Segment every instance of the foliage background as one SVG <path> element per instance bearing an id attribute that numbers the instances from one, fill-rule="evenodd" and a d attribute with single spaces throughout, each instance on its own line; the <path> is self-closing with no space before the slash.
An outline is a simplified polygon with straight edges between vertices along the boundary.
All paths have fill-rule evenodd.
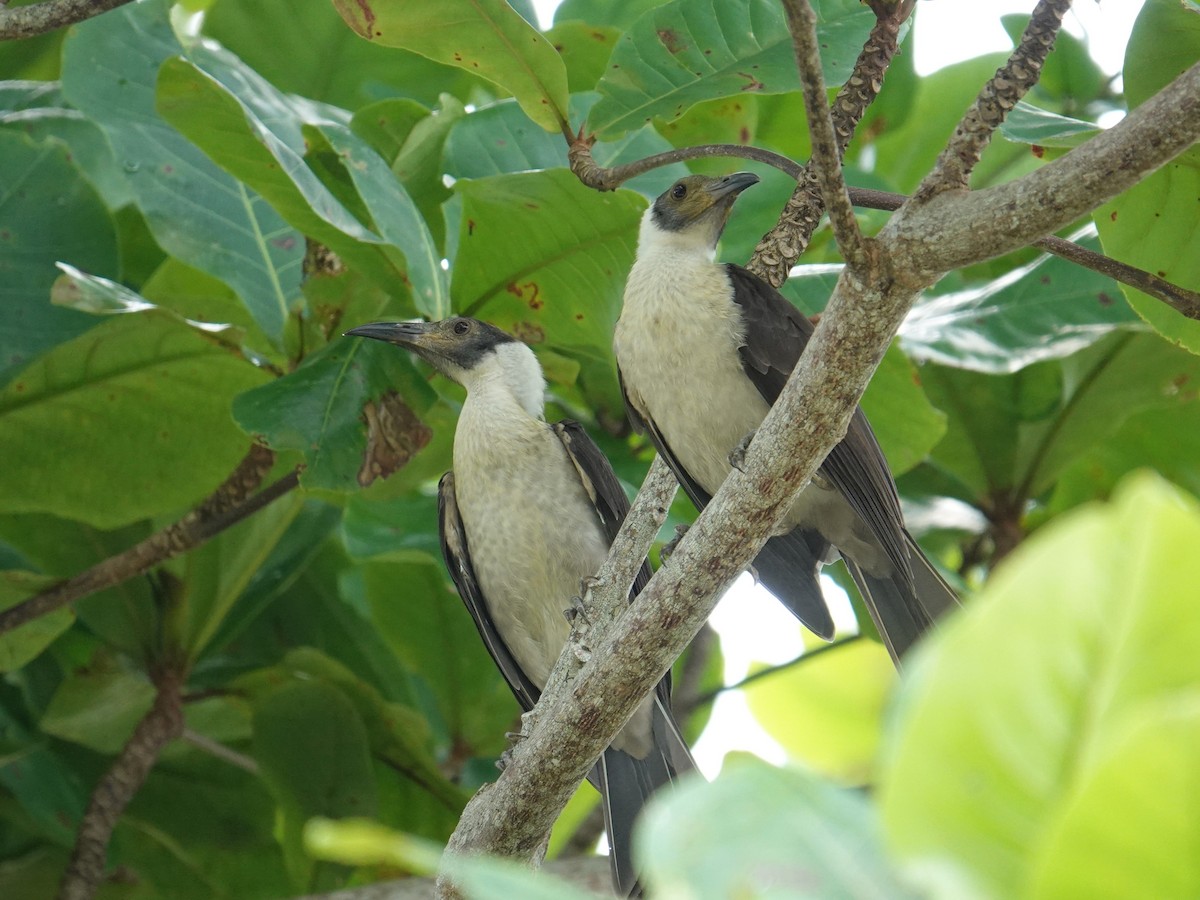
<path id="1" fill-rule="evenodd" d="M 0 638 L 0 894 L 47 897 L 59 879 L 92 788 L 153 702 L 152 674 L 167 663 L 187 669 L 185 738 L 170 745 L 116 828 L 103 897 L 277 897 L 370 881 L 394 869 L 321 860 L 302 837 L 310 817 L 368 817 L 441 843 L 471 790 L 489 777 L 518 711 L 446 580 L 437 551 L 433 481 L 447 468 L 459 391 L 390 347 L 338 336 L 363 321 L 466 313 L 497 323 L 533 345 L 550 379 L 550 416 L 582 419 L 633 491 L 651 452 L 625 425 L 609 344 L 641 212 L 685 167 L 660 168 L 607 195 L 583 188 L 567 169 L 559 115 L 600 135 L 595 158 L 607 165 L 694 143 L 748 143 L 804 160 L 808 151 L 789 40 L 774 2 L 567 2 L 535 49 L 506 51 L 501 34 L 533 35 L 528 5 L 482 4 L 498 16 L 479 38 L 444 23 L 469 3 L 380 4 L 379 44 L 360 39 L 326 0 L 141 1 L 66 30 L 0 47 L 0 586 L 6 607 L 129 546 L 186 513 L 221 484 L 257 437 L 276 451 L 275 478 L 303 463 L 300 488 L 195 551 Z M 751 708 L 794 759 L 846 785 L 881 785 L 882 815 L 820 781 L 745 765 L 706 796 L 696 787 L 648 829 L 659 886 L 684 881 L 722 895 L 747 850 L 725 832 L 679 839 L 742 797 L 758 798 L 745 830 L 765 849 L 764 834 L 834 834 L 859 849 L 852 862 L 818 855 L 809 863 L 835 881 L 870 860 L 879 891 L 895 896 L 897 871 L 946 893 L 1119 896 L 1130 871 L 1164 873 L 1149 896 L 1188 896 L 1199 882 L 1188 826 L 1135 790 L 1195 809 L 1195 666 L 1188 607 L 1200 469 L 1199 326 L 1104 278 L 1029 250 L 953 273 L 922 300 L 863 400 L 924 544 L 978 601 L 932 645 L 894 707 L 883 753 L 884 707 L 896 680 L 877 644 L 853 640 L 753 683 Z M 1085 138 L 1103 114 L 1138 104 L 1200 56 L 1195 4 L 1148 0 L 1129 43 L 1120 94 L 1073 37 L 1062 35 L 1041 82 L 984 155 L 974 188 L 1017 177 Z M 981 57 L 917 78 L 902 51 L 846 158 L 850 183 L 907 193 L 929 168 L 955 121 L 1003 57 Z M 1082 242 L 1192 288 L 1200 287 L 1200 154 L 1194 149 L 1094 215 L 1099 234 Z M 781 173 L 719 159 L 688 165 L 695 172 L 753 168 L 764 182 L 740 202 L 720 257 L 745 262 L 791 188 Z M 820 2 L 827 81 L 843 80 L 874 17 L 852 0 Z M 398 415 L 415 442 L 370 475 L 367 422 Z M 689 731 L 698 735 L 720 679 L 719 651 L 709 650 L 690 683 Z M 784 290 L 806 311 L 819 312 L 833 276 L 816 268 L 793 277 Z M 1112 509 L 1075 512 L 1146 466 L 1171 483 L 1133 481 Z M 585 786 L 560 823 L 553 848 L 563 847 L 595 799 Z M 345 265 L 305 269 L 306 238 L 330 248 Z M 838 262 L 823 231 L 802 262 Z M 1033 536 L 991 583 L 991 568 Z M 825 814 L 791 822 L 799 805 Z M 868 231 L 887 214 L 863 211 Z"/>

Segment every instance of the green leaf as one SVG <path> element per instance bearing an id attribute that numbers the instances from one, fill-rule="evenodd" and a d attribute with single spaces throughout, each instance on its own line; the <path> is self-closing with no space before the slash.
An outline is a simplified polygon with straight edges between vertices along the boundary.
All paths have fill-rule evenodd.
<path id="1" fill-rule="evenodd" d="M 862 406 L 879 441 L 893 474 L 899 474 L 912 468 L 928 456 L 933 447 L 941 440 L 946 430 L 946 415 L 932 405 L 922 389 L 916 370 L 894 342 L 883 357 L 863 397 Z"/>
<path id="2" fill-rule="evenodd" d="M 42 652 L 57 636 L 70 627 L 76 617 L 70 608 L 61 608 L 46 615 L 41 616 L 18 628 L 0 635 L 0 672 L 9 672 L 19 669 Z M 0 609 L 7 609 L 55 583 L 52 579 L 26 572 L 8 570 L 0 572 Z"/>
<path id="3" fill-rule="evenodd" d="M 884 706 L 895 681 L 895 669 L 883 645 L 875 641 L 857 640 L 843 647 L 820 648 L 819 655 L 810 660 L 803 658 L 793 666 L 747 685 L 743 693 L 758 723 L 789 753 L 789 758 L 848 785 L 871 783 L 879 747 Z"/>
<path id="4" fill-rule="evenodd" d="M 1191 0 L 1146 0 L 1134 24 L 1126 50 L 1123 68 L 1124 96 L 1132 110 L 1175 79 L 1200 59 L 1200 12 Z M 1195 160 L 1198 151 L 1189 151 Z"/>
<path id="5" fill-rule="evenodd" d="M 6 312 L 0 320 L 0 385 L 42 352 L 80 334 L 95 324 L 94 320 L 75 311 L 56 308 L 49 303 L 49 290 L 57 275 L 55 263 L 66 258 L 97 273 L 116 275 L 117 247 L 114 223 L 92 187 L 71 164 L 66 148 L 56 141 L 37 143 L 8 129 L 0 129 L 0 155 L 6 162 L 0 169 L 0 305 Z"/>
<path id="6" fill-rule="evenodd" d="M 69 101 L 103 129 L 128 179 L 129 185 L 156 241 L 170 254 L 230 284 L 272 341 L 281 346 L 284 321 L 298 299 L 304 241 L 246 185 L 220 170 L 155 112 L 154 90 L 161 62 L 184 53 L 168 22 L 167 7 L 159 3 L 132 4 L 77 25 L 64 55 L 63 90 Z"/>
<path id="7" fill-rule="evenodd" d="M 25 724 L 4 706 L 0 704 L 0 733 L 3 737 L 0 771 L 0 784 L 18 803 L 30 822 L 30 831 L 63 848 L 68 848 L 74 845 L 76 823 L 81 819 L 87 802 L 87 792 L 77 773 L 60 753 L 47 747 L 47 742 L 30 734 Z M 0 867 L 0 879 L 3 874 L 8 865 Z"/>
<path id="8" fill-rule="evenodd" d="M 1011 141 L 1062 150 L 1078 146 L 1097 134 L 1102 130 L 1095 124 L 1064 116 L 1032 105 L 1024 101 L 1019 101 L 1000 126 L 1001 133 Z M 1050 154 L 1050 158 L 1060 154 Z"/>
<path id="9" fill-rule="evenodd" d="M 151 707 L 156 690 L 144 676 L 127 671 L 97 670 L 86 669 L 72 673 L 60 684 L 39 724 L 43 732 L 106 754 L 115 754 L 125 745 L 137 724 Z"/>
<path id="10" fill-rule="evenodd" d="M 360 559 L 389 555 L 408 557 L 413 550 L 435 560 L 441 560 L 440 544 L 437 532 L 437 496 L 430 494 L 409 494 L 393 499 L 381 500 L 356 494 L 349 497 L 342 523 L 346 550 L 353 557 Z"/>
<path id="11" fill-rule="evenodd" d="M 474 755 L 497 755 L 505 748 L 505 732 L 511 730 L 520 710 L 483 645 L 468 611 L 448 586 L 440 560 L 421 563 L 371 562 L 359 567 L 373 623 L 407 669 L 421 676 L 430 686 L 456 745 Z M 436 519 L 427 520 L 425 528 L 433 531 Z"/>
<path id="12" fill-rule="evenodd" d="M 619 314 L 625 279 L 634 257 L 638 224 L 645 202 L 629 190 L 602 194 L 583 187 L 568 170 L 553 170 L 458 182 L 454 187 L 463 200 L 458 245 L 453 271 L 453 292 L 457 312 L 482 317 L 531 344 L 542 345 L 582 363 L 581 379 L 602 406 L 616 413 L 622 408 L 611 352 L 612 330 Z"/>
<path id="13" fill-rule="evenodd" d="M 378 803 L 366 726 L 352 703 L 339 689 L 321 681 L 291 680 L 254 703 L 253 728 L 253 753 L 262 769 L 262 776 L 279 804 L 281 842 L 292 877 L 302 884 L 309 882 L 313 863 L 304 854 L 301 835 L 304 823 L 315 815 L 336 818 L 374 815 Z"/>
<path id="14" fill-rule="evenodd" d="M 372 482 L 380 473 L 374 468 L 375 451 L 388 450 L 378 439 L 374 445 L 368 443 L 370 421 L 382 417 L 397 429 L 396 438 L 404 444 L 382 474 L 385 478 L 393 467 L 400 467 L 429 441 L 429 430 L 415 417 L 430 408 L 433 392 L 417 373 L 408 355 L 394 347 L 359 339 L 338 339 L 311 356 L 295 372 L 237 396 L 233 404 L 233 416 L 247 433 L 264 436 L 274 449 L 300 450 L 308 463 L 300 478 L 306 487 L 343 491 L 355 490 Z"/>
<path id="15" fill-rule="evenodd" d="M 608 70 L 598 86 L 602 96 L 588 117 L 588 130 L 609 137 L 643 126 L 656 118 L 672 121 L 698 101 L 753 93 L 769 94 L 795 92 L 799 86 L 792 40 L 779 5 L 768 0 L 756 0 L 734 5 L 711 0 L 675 0 L 644 13 L 620 39 L 610 59 Z M 876 17 L 853 2 L 823 3 L 818 28 L 824 76 L 827 83 L 838 84 L 848 77 L 862 44 Z"/>
<path id="16" fill-rule="evenodd" d="M 205 14 L 202 28 L 280 90 L 354 111 L 374 102 L 397 96 L 413 98 L 425 106 L 432 106 L 444 92 L 466 100 L 487 88 L 487 83 L 470 72 L 438 64 L 415 53 L 408 53 L 362 40 L 346 26 L 328 0 L 219 0 Z M 287 27 L 274 30 L 269 41 L 261 39 L 263 22 L 287 22 Z"/>
<path id="17" fill-rule="evenodd" d="M 796 770 L 775 768 L 748 755 L 725 767 L 720 777 L 711 784 L 697 777 L 686 781 L 647 810 L 636 845 L 652 895 L 688 897 L 698 900 L 722 900 L 733 897 L 818 897 L 830 900 L 909 897 L 890 870 L 879 841 L 877 824 L 864 798 Z"/>
<path id="18" fill-rule="evenodd" d="M 1200 195 L 1200 164 L 1192 165 L 1178 160 L 1165 166 L 1110 202 L 1095 211 L 1094 216 L 1106 253 L 1116 259 L 1154 273 L 1172 283 L 1194 291 L 1200 290 L 1200 207 L 1195 198 Z M 1134 310 L 1163 336 L 1195 353 L 1200 353 L 1200 322 L 1184 317 L 1163 302 L 1122 284 L 1122 289 Z"/>
<path id="19" fill-rule="evenodd" d="M 1137 322 L 1112 279 L 1049 254 L 1012 270 L 1006 276 L 945 293 L 929 294 L 917 304 L 901 328 L 901 346 L 916 358 L 983 372 L 1013 372 L 1039 361 L 1066 357 L 1092 344 L 1115 329 Z M 1089 238 L 1079 242 L 1090 249 L 1097 249 L 1095 239 Z"/>
<path id="20" fill-rule="evenodd" d="M 7 463 L 0 470 L 0 501 L 9 512 L 44 511 L 107 528 L 182 508 L 201 499 L 224 479 L 246 452 L 247 442 L 229 416 L 230 398 L 265 379 L 261 371 L 208 340 L 170 314 L 153 310 L 110 318 L 83 335 L 51 351 L 21 373 L 0 392 L 0 455 Z"/>
<path id="21" fill-rule="evenodd" d="M 301 510 L 305 500 L 295 492 L 289 496 L 276 500 L 266 508 L 187 554 L 178 567 L 184 574 L 179 607 L 169 610 L 177 646 L 187 652 L 189 660 L 193 662 L 199 658 L 223 624 L 229 612 Z"/>
<path id="22" fill-rule="evenodd" d="M 444 163 L 447 173 L 457 178 L 477 179 L 492 175 L 568 167 L 566 147 L 562 140 L 537 128 L 514 101 L 504 100 L 477 110 L 456 124 L 446 143 Z M 612 141 L 599 141 L 592 148 L 592 156 L 599 165 L 611 167 L 670 150 L 672 145 L 649 125 Z M 623 186 L 651 197 L 655 196 L 689 170 L 681 163 L 676 163 L 632 179 Z M 598 98 L 596 93 L 571 96 L 571 115 L 574 120 L 582 120 Z"/>
<path id="23" fill-rule="evenodd" d="M 1200 638 L 1200 620 L 1191 614 L 1200 570 L 1200 509 L 1152 475 L 1128 480 L 1111 506 L 1090 506 L 1037 533 L 1012 554 L 980 594 L 919 649 L 902 687 L 896 733 L 885 761 L 882 808 L 888 840 L 915 880 L 936 893 L 960 896 L 1051 897 L 1193 896 L 1200 882 L 1200 866 L 1189 848 L 1195 845 L 1194 821 L 1182 812 L 1200 802 L 1192 761 L 1200 750 L 1200 657 L 1193 651 Z"/>
<path id="24" fill-rule="evenodd" d="M 402 186 L 379 157 L 347 128 L 348 117 L 341 111 L 282 94 L 232 56 L 221 51 L 197 49 L 190 60 L 172 59 L 163 64 L 158 85 L 159 111 L 227 169 L 265 196 L 286 220 L 318 240 L 394 294 L 410 280 L 418 307 L 436 318 L 449 304 L 439 256 L 426 225 Z M 374 221 L 364 226 L 305 162 L 305 126 L 314 127 L 336 144 L 333 148 L 358 188 Z M 404 251 L 409 265 L 401 266 L 387 254 L 387 242 Z"/>
<path id="25" fill-rule="evenodd" d="M 389 46 L 412 51 L 441 63 L 465 69 L 496 84 L 513 95 L 531 118 L 546 130 L 563 134 L 571 131 L 567 116 L 567 80 L 565 66 L 549 41 L 502 0 L 443 0 L 437 3 L 410 3 L 403 0 L 333 0 L 334 5 L 348 25 L 363 38 Z"/>

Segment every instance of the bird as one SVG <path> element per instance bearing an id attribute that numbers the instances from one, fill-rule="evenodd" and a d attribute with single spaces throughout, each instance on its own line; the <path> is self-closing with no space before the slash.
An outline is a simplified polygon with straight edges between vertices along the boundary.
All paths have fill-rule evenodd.
<path id="1" fill-rule="evenodd" d="M 439 482 L 439 530 L 444 561 L 489 653 L 525 712 L 533 707 L 569 637 L 568 609 L 583 579 L 593 577 L 605 559 L 630 504 L 606 456 L 576 421 L 544 421 L 545 376 L 531 348 L 494 326 L 472 318 L 457 316 L 434 322 L 373 323 L 354 328 L 345 334 L 384 341 L 411 351 L 467 390 L 454 435 L 452 468 Z M 599 758 L 589 778 L 602 794 L 614 885 L 623 896 L 641 892 L 631 858 L 631 832 L 636 816 L 654 792 L 695 767 L 671 710 L 669 672 Z M 649 567 L 644 561 L 631 592 L 631 600 L 649 579 Z"/>
<path id="2" fill-rule="evenodd" d="M 635 259 L 627 280 L 612 343 L 630 422 L 649 437 L 699 510 L 710 501 L 779 395 L 814 330 L 812 322 L 770 285 L 741 266 L 716 262 L 716 248 L 737 197 L 760 179 L 750 172 L 719 177 L 692 175 L 679 179 L 657 197 L 642 216 Z M 818 579 L 820 567 L 841 555 L 895 664 L 933 623 L 960 602 L 906 529 L 894 481 L 864 413 L 856 407 L 844 438 L 834 447 L 752 564 L 758 578 L 806 627 L 826 640 L 833 639 L 833 622 Z"/>

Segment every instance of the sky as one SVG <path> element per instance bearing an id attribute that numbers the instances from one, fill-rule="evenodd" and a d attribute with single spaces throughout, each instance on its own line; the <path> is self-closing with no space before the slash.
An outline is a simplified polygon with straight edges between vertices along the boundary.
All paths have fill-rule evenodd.
<path id="1" fill-rule="evenodd" d="M 721 637 L 725 663 L 725 684 L 739 683 L 756 663 L 771 665 L 795 659 L 803 650 L 802 628 L 767 591 L 754 585 L 749 575 L 743 575 L 717 607 L 710 621 Z M 926 74 L 953 63 L 986 53 L 1011 49 L 1011 41 L 998 20 L 1003 14 L 1031 12 L 1035 0 L 918 0 L 914 28 L 914 64 L 919 74 Z M 740 692 L 729 692 L 717 698 L 709 725 L 693 750 L 699 769 L 710 779 L 717 775 L 727 752 L 746 749 L 777 765 L 786 762 L 786 752 L 757 724 Z M 1121 69 L 1124 49 L 1136 15 L 1143 5 L 1141 0 L 1076 0 L 1064 23 L 1065 31 L 1088 41 L 1091 54 L 1107 73 L 1116 75 Z M 843 592 L 825 578 L 825 596 L 834 598 L 834 618 L 839 630 L 853 629 L 854 618 Z M 543 27 L 551 25 L 558 0 L 533 0 Z"/>

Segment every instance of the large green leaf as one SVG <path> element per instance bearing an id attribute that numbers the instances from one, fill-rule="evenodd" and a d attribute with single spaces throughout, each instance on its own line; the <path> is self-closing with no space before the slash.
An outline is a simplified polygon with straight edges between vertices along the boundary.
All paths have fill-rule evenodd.
<path id="1" fill-rule="evenodd" d="M 0 129 L 0 156 L 6 161 L 0 169 L 0 305 L 5 310 L 0 320 L 0 385 L 43 351 L 80 334 L 96 323 L 93 318 L 50 305 L 48 292 L 58 273 L 54 263 L 66 259 L 100 274 L 117 275 L 117 246 L 114 224 L 94 190 L 72 165 L 66 147 L 55 140 L 37 143 L 9 129 Z"/>
<path id="2" fill-rule="evenodd" d="M 632 24 L 616 45 L 605 76 L 597 86 L 603 96 L 588 116 L 588 129 L 608 137 L 646 125 L 656 118 L 671 121 L 702 100 L 753 93 L 788 93 L 799 88 L 793 45 L 780 5 L 769 0 L 733 4 L 710 0 L 675 0 L 645 13 Z M 862 44 L 875 19 L 873 13 L 850 0 L 835 0 L 821 4 L 818 33 L 821 43 L 823 71 L 827 83 L 838 84 L 849 75 Z"/>
<path id="3" fill-rule="evenodd" d="M 298 301 L 304 241 L 246 185 L 218 169 L 203 153 L 165 122 L 155 111 L 155 87 L 160 64 L 185 52 L 171 29 L 165 4 L 150 2 L 129 5 L 78 25 L 66 45 L 62 88 L 69 101 L 102 127 L 127 176 L 131 190 L 156 240 L 168 253 L 232 285 L 264 331 L 279 346 L 286 317 Z"/>
<path id="4" fill-rule="evenodd" d="M 374 101 L 396 96 L 409 97 L 431 107 L 445 91 L 466 101 L 488 84 L 469 71 L 442 65 L 424 57 L 365 41 L 346 27 L 328 0 L 217 0 L 205 14 L 202 29 L 281 90 L 355 111 Z M 287 27 L 274 28 L 270 40 L 262 40 L 263 22 L 287 23 Z"/>
<path id="5" fill-rule="evenodd" d="M 433 393 L 416 371 L 408 355 L 394 347 L 359 339 L 340 339 L 310 356 L 298 370 L 237 397 L 233 405 L 234 417 L 248 433 L 264 436 L 273 448 L 301 451 L 308 462 L 301 478 L 306 487 L 345 491 L 369 485 L 380 473 L 373 466 L 376 452 L 398 451 L 382 474 L 388 475 L 428 442 L 429 430 L 416 417 L 432 404 Z M 384 438 L 369 443 L 371 421 L 385 425 Z M 389 436 L 398 439 L 395 445 L 386 443 Z M 386 430 L 387 425 L 396 428 L 394 435 Z"/>
<path id="6" fill-rule="evenodd" d="M 983 372 L 1014 372 L 1037 361 L 1065 357 L 1091 344 L 1114 329 L 1137 321 L 1112 279 L 1054 256 L 1042 255 L 1029 264 L 1012 270 L 1006 277 L 944 293 L 927 295 L 912 311 L 901 328 L 901 345 L 915 358 Z M 1082 239 L 1083 246 L 1096 249 L 1095 239 Z"/>
<path id="7" fill-rule="evenodd" d="M 1130 108 L 1136 107 L 1171 82 L 1200 59 L 1200 16 L 1194 3 L 1189 0 L 1146 0 L 1136 20 L 1127 45 L 1123 69 L 1124 94 Z"/>
<path id="8" fill-rule="evenodd" d="M 787 669 L 747 685 L 744 690 L 747 701 L 761 727 L 784 747 L 790 758 L 834 779 L 853 785 L 872 782 L 879 745 L 885 701 L 895 682 L 895 669 L 882 642 L 858 640 L 844 646 L 822 649 L 817 657 L 803 660 Z"/>
<path id="9" fill-rule="evenodd" d="M 594 392 L 595 401 L 615 413 L 622 409 L 611 353 L 612 330 L 619 313 L 624 282 L 634 257 L 637 228 L 645 200 L 628 190 L 602 194 L 583 187 L 568 170 L 557 169 L 540 172 L 498 176 L 456 183 L 462 206 L 452 285 L 456 311 L 485 318 L 527 342 L 568 355 L 583 364 L 581 378 Z"/>
<path id="10" fill-rule="evenodd" d="M 155 694 L 155 687 L 141 674 L 99 666 L 95 669 L 85 669 L 73 673 L 60 684 L 39 724 L 43 732 L 107 754 L 114 754 L 125 745 L 137 724 L 150 708 Z"/>
<path id="11" fill-rule="evenodd" d="M 567 80 L 565 66 L 549 41 L 502 0 L 442 0 L 436 3 L 413 3 L 402 0 L 332 0 L 337 11 L 360 36 L 385 45 L 415 52 L 441 63 L 465 69 L 496 84 L 513 95 L 532 119 L 547 130 L 562 134 L 572 131 L 567 117 Z"/>
<path id="12" fill-rule="evenodd" d="M 0 456 L 7 462 L 0 470 L 0 500 L 8 511 L 45 511 L 108 528 L 179 509 L 202 498 L 225 478 L 245 453 L 248 443 L 229 416 L 229 402 L 237 394 L 263 381 L 267 375 L 163 311 L 112 316 L 85 334 L 55 349 L 21 372 L 0 394 Z"/>
<path id="13" fill-rule="evenodd" d="M 882 806 L 889 844 L 907 865 L 913 878 L 942 896 L 1049 897 L 1191 897 L 1200 887 L 1194 820 L 1184 812 L 1200 804 L 1200 789 L 1191 762 L 1199 751 L 1200 620 L 1192 614 L 1200 569 L 1200 510 L 1178 492 L 1149 475 L 1128 481 L 1111 506 L 1086 508 L 1036 534 L 1012 555 L 978 597 L 919 649 L 902 692 L 897 730 L 885 763 Z"/>
<path id="14" fill-rule="evenodd" d="M 1162 168 L 1094 213 L 1106 254 L 1119 260 L 1152 272 L 1184 288 L 1200 291 L 1200 207 L 1195 198 L 1200 195 L 1200 165 L 1192 165 L 1185 161 L 1177 161 Z M 1186 318 L 1164 303 L 1126 286 L 1122 287 L 1133 309 L 1166 338 L 1200 354 L 1200 322 Z"/>
<path id="15" fill-rule="evenodd" d="M 318 680 L 289 680 L 255 702 L 253 751 L 263 775 L 279 805 L 280 837 L 290 872 L 299 884 L 310 884 L 313 864 L 303 852 L 301 835 L 304 824 L 312 816 L 349 817 L 374 815 L 378 801 L 366 726 L 352 702 L 337 688 Z"/>
<path id="16" fill-rule="evenodd" d="M 925 459 L 946 432 L 946 415 L 932 405 L 922 389 L 917 371 L 894 343 L 884 355 L 862 399 L 862 407 L 881 446 L 893 474 L 899 474 L 912 468 Z"/>
<path id="17" fill-rule="evenodd" d="M 380 633 L 407 668 L 425 679 L 432 689 L 456 744 L 474 755 L 496 755 L 505 747 L 505 732 L 511 730 L 520 711 L 510 691 L 493 664 L 466 609 L 447 584 L 441 562 L 392 562 L 374 561 L 361 566 L 365 597 Z M 428 530 L 435 528 L 433 519 L 423 523 Z"/>
<path id="18" fill-rule="evenodd" d="M 750 756 L 727 765 L 713 784 L 694 777 L 647 810 L 636 845 L 652 895 L 687 897 L 697 900 L 726 900 L 733 897 L 818 897 L 830 900 L 860 900 L 908 897 L 884 856 L 875 819 L 863 798 L 797 770 L 777 769 Z"/>
<path id="19" fill-rule="evenodd" d="M 172 59 L 164 63 L 158 82 L 158 106 L 163 116 L 191 138 L 218 163 L 266 197 L 288 222 L 336 252 L 347 263 L 360 269 L 382 286 L 402 295 L 407 275 L 418 307 L 437 319 L 448 307 L 444 274 L 427 226 L 405 191 L 380 158 L 346 128 L 349 120 L 344 112 L 279 92 L 230 54 L 218 50 L 198 48 L 190 60 Z M 356 182 L 364 178 L 362 196 L 375 220 L 364 226 L 305 162 L 304 126 L 313 126 L 338 137 L 337 150 Z M 385 250 L 388 242 L 404 251 L 409 265 L 399 265 Z"/>
<path id="20" fill-rule="evenodd" d="M 456 124 L 446 143 L 444 161 L 446 172 L 456 178 L 474 178 L 539 169 L 567 168 L 568 160 L 564 141 L 536 127 L 514 101 L 505 100 L 477 110 Z M 615 141 L 599 141 L 592 148 L 592 156 L 599 165 L 611 167 L 670 150 L 671 144 L 649 126 L 625 134 Z M 689 170 L 681 162 L 651 171 L 630 181 L 623 186 L 654 197 Z M 582 119 L 598 98 L 596 93 L 571 96 L 571 114 L 573 119 Z"/>
<path id="21" fill-rule="evenodd" d="M 19 803 L 23 815 L 28 817 L 31 832 L 65 848 L 72 846 L 75 839 L 75 827 L 85 809 L 87 792 L 77 773 L 62 756 L 29 731 L 26 724 L 4 706 L 0 704 L 0 732 L 2 736 L 3 763 L 0 767 L 0 786 Z"/>

